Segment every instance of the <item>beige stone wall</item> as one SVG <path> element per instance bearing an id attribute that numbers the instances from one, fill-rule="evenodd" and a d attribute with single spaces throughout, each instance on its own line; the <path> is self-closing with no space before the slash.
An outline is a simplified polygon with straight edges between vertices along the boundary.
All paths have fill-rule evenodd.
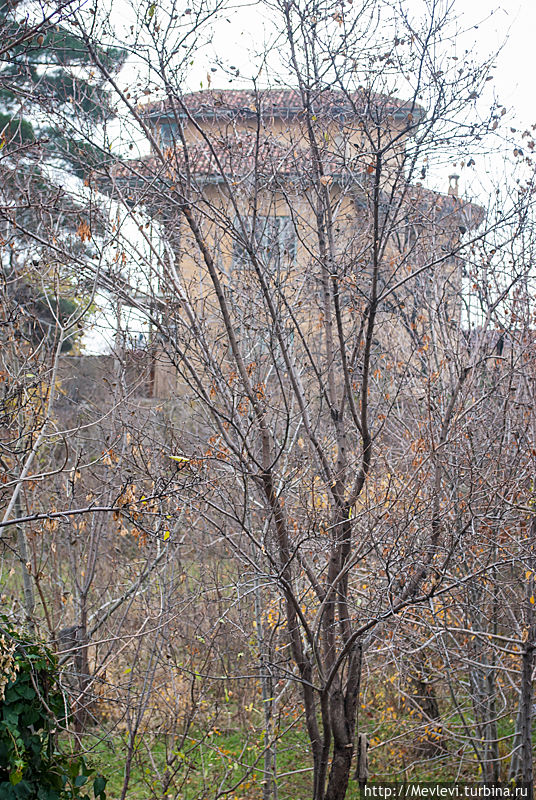
<path id="1" fill-rule="evenodd" d="M 453 332 L 459 328 L 460 262 L 454 258 L 440 259 L 459 240 L 459 220 L 464 217 L 463 204 L 459 200 L 459 214 L 454 199 L 412 190 L 406 199 L 401 167 L 406 141 L 400 134 L 404 120 L 389 118 L 379 136 L 380 143 L 397 138 L 396 145 L 384 156 L 382 191 L 388 196 L 396 182 L 401 203 L 400 220 L 381 252 L 380 290 L 395 286 L 411 275 L 418 274 L 389 295 L 389 300 L 380 310 L 378 336 L 386 358 L 392 365 L 425 360 L 427 351 L 447 352 Z M 230 302 L 242 327 L 241 337 L 254 339 L 257 331 L 267 331 L 270 325 L 251 264 L 239 270 L 233 260 L 233 227 L 253 213 L 273 217 L 292 217 L 296 226 L 297 249 L 295 259 L 281 262 L 278 282 L 310 347 L 322 348 L 323 311 L 320 295 L 321 280 L 316 226 L 314 183 L 307 180 L 307 174 L 289 175 L 285 185 L 270 179 L 270 166 L 264 163 L 258 176 L 240 173 L 227 175 L 228 185 L 220 177 L 195 175 L 191 188 L 192 206 Z M 348 181 L 326 176 L 333 218 L 335 269 L 340 281 L 344 326 L 349 338 L 356 335 L 358 317 L 367 302 L 371 270 L 372 213 L 370 144 L 361 124 L 313 121 L 314 131 L 326 157 L 331 152 L 345 157 L 355 171 L 355 178 L 348 172 Z M 199 248 L 184 219 L 177 217 L 174 240 L 176 266 L 185 296 L 216 337 L 225 338 L 212 283 Z M 264 126 L 261 134 L 296 153 L 298 162 L 309 149 L 304 121 L 296 116 L 290 120 L 274 119 Z M 246 134 L 255 132 L 256 120 L 227 122 L 207 120 L 199 123 L 216 148 L 219 141 L 232 147 Z M 155 396 L 167 397 L 179 391 L 173 367 L 163 354 L 155 362 L 153 389 Z M 203 138 L 193 124 L 186 124 L 185 137 L 188 144 L 198 144 Z M 450 213 L 444 214 L 445 204 L 450 203 Z M 417 274 L 427 263 L 433 265 Z"/>

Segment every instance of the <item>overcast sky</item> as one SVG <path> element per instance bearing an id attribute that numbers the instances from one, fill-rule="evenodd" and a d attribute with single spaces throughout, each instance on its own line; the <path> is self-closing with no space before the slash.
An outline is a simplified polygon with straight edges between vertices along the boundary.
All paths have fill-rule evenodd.
<path id="1" fill-rule="evenodd" d="M 521 122 L 525 126 L 536 123 L 536 98 L 534 58 L 536 46 L 536 0 L 503 0 L 496 4 L 491 0 L 453 0 L 453 10 L 459 18 L 460 26 L 466 27 L 466 34 L 460 37 L 460 44 L 483 59 L 503 46 L 498 56 L 495 82 L 498 98 L 505 106 L 515 108 Z M 252 3 L 248 8 L 232 16 L 232 25 L 222 23 L 215 32 L 214 45 L 219 56 L 241 68 L 242 75 L 248 73 L 247 54 L 250 41 L 260 48 L 262 43 L 262 25 L 258 11 Z M 424 0 L 403 0 L 406 8 L 424 8 Z M 215 86 L 221 74 L 216 73 L 213 80 Z M 226 80 L 217 88 L 225 88 Z M 200 66 L 200 77 L 204 76 Z"/>
<path id="2" fill-rule="evenodd" d="M 491 14 L 495 4 L 490 0 L 457 0 L 456 6 L 470 25 L 477 24 L 481 19 L 478 29 L 474 28 L 468 32 L 468 40 L 472 42 L 482 56 L 497 49 L 506 38 L 506 42 L 498 57 L 495 84 L 499 99 L 507 106 L 515 108 L 521 122 L 525 127 L 536 123 L 536 93 L 534 71 L 534 60 L 536 45 L 536 2 L 532 0 L 503 0 Z"/>
<path id="3" fill-rule="evenodd" d="M 465 48 L 479 60 L 484 60 L 499 50 L 493 86 L 497 99 L 515 114 L 521 127 L 526 128 L 536 123 L 536 95 L 533 58 L 536 32 L 536 0 L 451 0 L 452 15 L 457 17 L 460 34 L 454 46 L 461 57 Z M 273 17 L 267 4 L 253 0 L 229 0 L 229 9 L 213 27 L 212 45 L 196 55 L 186 89 L 207 88 L 207 71 L 211 77 L 212 88 L 249 87 L 251 78 L 256 72 L 251 50 L 263 51 L 263 41 L 274 35 Z M 147 13 L 149 0 L 121 0 L 112 4 L 112 21 L 115 28 L 125 30 L 127 41 L 129 37 L 128 30 L 135 14 Z M 427 0 L 397 0 L 405 11 L 426 15 Z M 220 64 L 238 67 L 241 75 L 229 82 L 229 74 L 221 69 Z M 128 65 L 122 74 L 122 81 L 130 81 Z M 270 82 L 261 78 L 260 84 Z M 163 7 L 167 0 L 159 0 Z M 189 0 L 183 0 L 186 9 Z"/>

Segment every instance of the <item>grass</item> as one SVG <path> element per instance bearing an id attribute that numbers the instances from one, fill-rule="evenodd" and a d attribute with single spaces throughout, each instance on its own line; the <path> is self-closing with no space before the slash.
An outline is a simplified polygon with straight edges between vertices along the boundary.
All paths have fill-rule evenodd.
<path id="1" fill-rule="evenodd" d="M 216 788 L 223 782 L 229 800 L 262 800 L 263 762 L 262 736 L 256 732 L 232 730 L 224 731 L 214 730 L 210 736 L 193 733 L 181 752 L 167 750 L 167 755 L 175 756 L 174 766 L 177 770 L 175 787 L 166 794 L 158 775 L 164 773 L 166 762 L 166 744 L 161 738 L 140 738 L 136 745 L 136 755 L 126 800 L 141 800 L 173 798 L 177 800 L 201 800 L 212 797 Z M 461 775 L 456 775 L 456 756 L 452 753 L 442 758 L 425 758 L 404 772 L 404 752 L 411 753 L 409 743 L 406 739 L 396 750 L 388 747 L 371 747 L 369 776 L 371 781 L 386 780 L 436 782 L 454 780 L 479 781 L 476 763 L 468 764 Z M 287 732 L 278 743 L 278 800 L 310 800 L 312 774 L 308 769 L 311 765 L 306 731 L 297 727 Z M 126 749 L 126 740 L 117 736 L 110 744 L 100 743 L 93 752 L 91 760 L 109 780 L 107 791 L 109 800 L 119 800 L 122 786 Z M 376 736 L 383 740 L 394 734 L 392 722 L 388 721 L 376 729 Z M 346 800 L 357 800 L 359 796 L 358 784 L 351 779 Z"/>
<path id="2" fill-rule="evenodd" d="M 178 797 L 182 800 L 197 800 L 210 796 L 216 787 L 223 783 L 230 800 L 257 800 L 262 797 L 263 763 L 262 737 L 256 733 L 236 731 L 215 731 L 211 736 L 193 733 L 181 752 L 167 748 L 163 739 L 140 740 L 136 745 L 136 754 L 127 795 L 128 800 L 146 800 L 151 797 Z M 310 795 L 311 772 L 296 772 L 309 767 L 308 745 L 302 732 L 290 732 L 278 744 L 278 772 L 282 775 L 289 773 L 278 781 L 280 800 L 307 800 Z M 102 742 L 93 749 L 89 759 L 108 779 L 107 793 L 109 800 L 119 800 L 123 782 L 126 747 L 126 740 L 116 736 L 110 743 Z M 165 795 L 161 781 L 156 775 L 165 773 L 166 755 L 174 758 L 173 766 L 176 770 L 175 788 Z"/>

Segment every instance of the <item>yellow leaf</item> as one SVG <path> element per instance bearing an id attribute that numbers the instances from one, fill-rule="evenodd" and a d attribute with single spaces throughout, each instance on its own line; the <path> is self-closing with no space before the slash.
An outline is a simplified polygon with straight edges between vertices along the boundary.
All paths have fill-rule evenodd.
<path id="1" fill-rule="evenodd" d="M 190 461 L 191 460 L 185 457 L 173 455 L 169 455 L 168 457 L 173 460 L 180 463 L 186 463 Z"/>
<path id="2" fill-rule="evenodd" d="M 163 537 L 164 541 L 167 541 L 170 537 L 170 531 L 168 530 L 166 530 Z"/>
<path id="3" fill-rule="evenodd" d="M 534 595 L 532 595 L 529 600 L 531 604 L 534 604 L 535 603 L 535 599 Z"/>

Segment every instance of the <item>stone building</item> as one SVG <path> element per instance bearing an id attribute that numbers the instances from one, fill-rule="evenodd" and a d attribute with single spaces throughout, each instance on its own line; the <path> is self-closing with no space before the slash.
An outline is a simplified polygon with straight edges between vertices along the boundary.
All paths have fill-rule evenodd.
<path id="1" fill-rule="evenodd" d="M 115 185 L 134 201 L 144 204 L 160 225 L 168 243 L 166 263 L 159 278 L 158 295 L 164 317 L 168 319 L 186 303 L 203 304 L 203 319 L 218 318 L 201 242 L 183 214 L 184 205 L 193 210 L 199 235 L 207 245 L 235 309 L 244 305 L 237 319 L 245 349 L 254 360 L 271 347 L 271 332 L 264 301 L 259 295 L 260 273 L 275 296 L 301 319 L 310 348 L 323 347 L 315 331 L 315 320 L 322 316 L 322 284 L 336 279 L 345 321 L 371 301 L 372 273 L 377 266 L 374 292 L 384 295 L 380 339 L 389 345 L 393 364 L 412 357 L 413 350 L 426 350 L 434 324 L 443 339 L 459 328 L 462 263 L 457 254 L 461 237 L 480 223 L 482 210 L 458 197 L 457 176 L 452 176 L 447 195 L 429 191 L 416 180 L 423 172 L 414 140 L 425 115 L 419 106 L 381 95 L 324 91 L 306 98 L 294 89 L 257 92 L 242 90 L 202 91 L 145 106 L 142 116 L 153 137 L 153 154 L 145 159 L 124 163 L 114 174 Z M 157 392 L 174 394 L 173 370 L 163 350 L 154 367 L 163 377 L 152 382 Z"/>

